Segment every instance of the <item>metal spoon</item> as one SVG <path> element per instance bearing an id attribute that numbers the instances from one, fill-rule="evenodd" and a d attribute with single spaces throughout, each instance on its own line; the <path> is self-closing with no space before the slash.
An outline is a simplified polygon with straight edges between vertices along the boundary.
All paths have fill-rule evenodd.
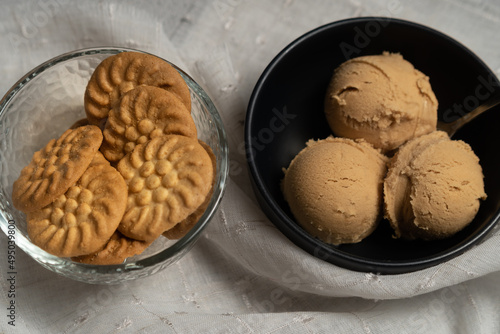
<path id="1" fill-rule="evenodd" d="M 500 90 L 496 90 L 493 94 L 487 101 L 468 113 L 453 122 L 447 123 L 439 121 L 437 125 L 437 129 L 447 132 L 450 138 L 462 127 L 484 112 L 500 104 Z"/>

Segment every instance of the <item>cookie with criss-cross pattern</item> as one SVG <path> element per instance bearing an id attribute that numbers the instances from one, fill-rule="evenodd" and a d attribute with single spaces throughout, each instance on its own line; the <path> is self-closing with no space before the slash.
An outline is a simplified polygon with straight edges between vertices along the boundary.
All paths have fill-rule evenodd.
<path id="1" fill-rule="evenodd" d="M 66 130 L 58 139 L 53 139 L 40 151 L 35 152 L 30 163 L 23 168 L 18 179 L 14 182 L 12 198 L 14 206 L 24 212 L 37 210 L 50 204 L 80 178 L 89 165 L 102 142 L 103 137 L 100 128 L 91 125 Z"/>

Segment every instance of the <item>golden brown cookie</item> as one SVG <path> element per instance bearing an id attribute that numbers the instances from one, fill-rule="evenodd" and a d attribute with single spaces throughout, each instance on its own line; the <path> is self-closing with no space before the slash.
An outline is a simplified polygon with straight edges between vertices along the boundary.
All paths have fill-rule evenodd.
<path id="1" fill-rule="evenodd" d="M 119 224 L 125 210 L 127 199 L 127 188 L 123 179 L 116 169 L 104 162 L 98 157 L 94 164 L 85 171 L 81 178 L 62 195 L 49 205 L 39 210 L 28 213 L 28 223 L 27 228 L 29 237 L 33 243 L 48 252 L 56 256 L 71 257 L 89 254 L 98 250 L 109 240 Z"/>
<path id="2" fill-rule="evenodd" d="M 104 140 L 100 149 L 109 161 L 118 161 L 126 154 L 132 151 L 136 145 L 144 143 L 150 139 L 167 134 L 177 134 L 197 138 L 196 126 L 190 113 L 176 95 L 158 87 L 146 86 L 140 86 L 127 92 L 115 106 L 111 109 L 103 132 Z"/>
<path id="3" fill-rule="evenodd" d="M 191 110 L 191 99 L 189 89 L 187 85 L 177 70 L 167 62 L 155 56 L 136 52 L 123 52 L 106 58 L 98 65 L 90 79 L 85 92 L 84 99 L 84 103 L 86 114 L 91 124 L 98 125 L 106 119 L 109 111 L 120 98 L 128 91 L 138 86 L 143 85 L 159 87 L 169 91 L 177 95 L 184 104 L 188 110 Z"/>
<path id="4" fill-rule="evenodd" d="M 88 167 L 90 167 L 101 164 L 105 164 L 110 165 L 110 162 L 106 159 L 102 153 L 98 151 L 99 152 L 96 152 L 91 162 Z"/>
<path id="5" fill-rule="evenodd" d="M 71 125 L 70 129 L 75 129 L 82 126 L 90 125 L 90 124 L 87 118 L 84 118 L 77 121 Z"/>
<path id="6" fill-rule="evenodd" d="M 182 238 L 199 220 L 207 208 L 210 201 L 213 193 L 213 189 L 215 181 L 216 173 L 216 158 L 211 148 L 203 141 L 199 140 L 200 144 L 205 148 L 211 159 L 214 172 L 212 180 L 212 186 L 210 190 L 202 204 L 192 213 L 185 219 L 170 229 L 164 232 L 163 236 L 169 239 L 174 240 Z"/>
<path id="7" fill-rule="evenodd" d="M 90 254 L 72 258 L 73 261 L 81 263 L 100 265 L 111 265 L 123 263 L 125 259 L 142 253 L 152 242 L 141 241 L 129 238 L 117 231 L 115 231 L 104 247 L 96 252 Z"/>
<path id="8" fill-rule="evenodd" d="M 178 135 L 168 135 L 157 137 L 144 144 L 138 145 L 119 162 L 117 168 L 124 178 L 128 186 L 129 195 L 126 212 L 118 228 L 120 232 L 129 237 L 140 240 L 152 240 L 156 238 L 192 213 L 205 199 L 211 187 L 213 173 L 212 162 L 207 152 L 196 139 Z"/>
<path id="9" fill-rule="evenodd" d="M 90 125 L 67 130 L 57 139 L 52 139 L 42 150 L 35 152 L 30 163 L 22 169 L 19 178 L 13 183 L 13 205 L 20 210 L 26 212 L 37 210 L 50 204 L 59 196 L 65 193 L 68 188 L 78 180 L 91 162 L 101 143 L 103 138 L 101 130 L 97 127 Z"/>

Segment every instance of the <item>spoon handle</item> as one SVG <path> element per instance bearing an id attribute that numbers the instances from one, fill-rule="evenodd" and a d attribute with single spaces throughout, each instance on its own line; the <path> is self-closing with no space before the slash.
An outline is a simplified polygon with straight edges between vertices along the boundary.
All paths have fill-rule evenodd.
<path id="1" fill-rule="evenodd" d="M 458 119 L 450 123 L 446 123 L 439 121 L 437 127 L 440 130 L 447 132 L 450 138 L 463 126 L 468 123 L 481 114 L 486 111 L 500 104 L 500 90 L 496 90 L 493 94 L 487 101 L 471 111 Z"/>

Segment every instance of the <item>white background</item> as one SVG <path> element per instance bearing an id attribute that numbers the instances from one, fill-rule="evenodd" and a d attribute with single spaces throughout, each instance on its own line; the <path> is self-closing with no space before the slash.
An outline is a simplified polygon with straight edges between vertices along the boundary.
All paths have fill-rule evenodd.
<path id="1" fill-rule="evenodd" d="M 442 265 L 408 275 L 386 276 L 351 272 L 315 259 L 293 245 L 267 220 L 256 204 L 250 189 L 242 147 L 243 125 L 248 99 L 259 76 L 271 59 L 293 39 L 322 24 L 350 17 L 380 15 L 403 18 L 430 26 L 455 38 L 479 55 L 496 73 L 500 74 L 500 2 L 492 0 L 422 1 L 397 0 L 303 1 L 294 0 L 264 1 L 237 0 L 181 1 L 72 1 L 66 0 L 2 1 L 0 7 L 0 95 L 4 94 L 22 75 L 40 63 L 61 53 L 81 48 L 108 45 L 130 47 L 152 52 L 181 66 L 205 87 L 219 108 L 230 138 L 231 159 L 230 182 L 220 210 L 192 251 L 173 266 L 151 277 L 115 286 L 86 285 L 63 278 L 43 268 L 23 253 L 18 251 L 16 293 L 17 318 L 14 327 L 7 325 L 8 287 L 5 258 L 0 259 L 0 327 L 0 333 L 274 333 L 500 333 L 500 235 L 494 235 L 464 255 Z M 6 237 L 0 236 L 0 249 L 7 249 Z"/>

